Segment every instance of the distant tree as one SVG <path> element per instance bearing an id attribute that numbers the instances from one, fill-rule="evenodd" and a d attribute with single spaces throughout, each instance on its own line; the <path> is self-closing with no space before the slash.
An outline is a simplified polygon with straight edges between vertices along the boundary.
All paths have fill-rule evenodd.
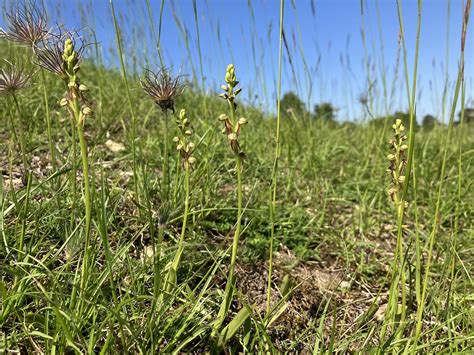
<path id="1" fill-rule="evenodd" d="M 333 121 L 336 118 L 335 113 L 336 109 L 332 106 L 332 104 L 327 102 L 323 102 L 323 103 L 315 105 L 314 110 L 314 115 L 316 119 L 321 119 Z"/>
<path id="2" fill-rule="evenodd" d="M 424 130 L 432 130 L 438 123 L 437 119 L 433 116 L 428 114 L 429 115 L 425 115 L 422 122 L 422 126 Z"/>
<path id="3" fill-rule="evenodd" d="M 470 123 L 474 123 L 474 108 L 465 108 L 464 111 L 464 120 L 463 122 L 468 124 Z M 460 123 L 461 119 L 461 112 L 459 112 L 458 116 L 459 118 L 459 122 L 457 123 Z"/>
<path id="4" fill-rule="evenodd" d="M 299 118 L 303 118 L 304 116 L 307 112 L 305 106 L 305 105 L 301 99 L 293 92 L 292 91 L 285 93 L 285 94 L 281 100 L 281 112 L 285 115 L 289 115 L 289 110 L 292 110 L 296 117 Z"/>

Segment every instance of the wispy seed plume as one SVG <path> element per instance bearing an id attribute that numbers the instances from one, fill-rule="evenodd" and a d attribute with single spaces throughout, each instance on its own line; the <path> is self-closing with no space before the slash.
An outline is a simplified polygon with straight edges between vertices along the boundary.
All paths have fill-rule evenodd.
<path id="1" fill-rule="evenodd" d="M 155 73 L 148 69 L 145 70 L 144 78 L 140 80 L 141 85 L 143 89 L 160 107 L 165 112 L 170 109 L 174 114 L 174 98 L 182 93 L 185 86 L 182 82 L 182 75 L 178 75 L 174 77 L 171 75 L 170 71 L 165 68 L 161 68 L 157 73 Z"/>
<path id="2" fill-rule="evenodd" d="M 45 39 L 49 36 L 49 32 L 47 28 L 47 18 L 46 13 L 37 6 L 31 1 L 20 2 L 20 4 L 15 8 L 13 8 L 6 12 L 7 26 L 7 30 L 0 29 L 0 38 L 5 38 L 10 41 L 25 45 L 32 46 Z"/>
<path id="3" fill-rule="evenodd" d="M 27 88 L 30 84 L 33 73 L 27 71 L 24 67 L 20 66 L 16 66 L 6 61 L 7 64 L 5 68 L 0 69 L 0 94 L 4 95 L 7 94 L 13 94 L 20 90 Z"/>

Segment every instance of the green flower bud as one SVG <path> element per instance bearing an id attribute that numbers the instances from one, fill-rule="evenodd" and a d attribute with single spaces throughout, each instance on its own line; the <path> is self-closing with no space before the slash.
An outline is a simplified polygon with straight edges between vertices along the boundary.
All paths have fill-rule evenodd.
<path id="1" fill-rule="evenodd" d="M 179 114 L 179 118 L 182 120 L 184 120 L 186 117 L 186 113 L 185 109 L 181 109 Z"/>
<path id="2" fill-rule="evenodd" d="M 236 78 L 235 73 L 235 69 L 233 64 L 229 64 L 226 71 L 225 80 L 230 86 L 235 86 Z"/>
<path id="3" fill-rule="evenodd" d="M 196 158 L 192 156 L 190 156 L 187 160 L 187 162 L 191 165 L 195 164 L 196 162 Z"/>
<path id="4" fill-rule="evenodd" d="M 221 114 L 220 116 L 219 114 L 218 120 L 221 121 L 226 121 L 228 118 L 229 117 L 225 114 Z"/>
<path id="5" fill-rule="evenodd" d="M 65 41 L 64 46 L 64 51 L 63 53 L 65 57 L 69 57 L 73 54 L 74 50 L 74 47 L 71 39 L 69 38 L 68 37 Z"/>
<path id="6" fill-rule="evenodd" d="M 234 141 L 237 140 L 237 135 L 234 133 L 229 133 L 231 134 L 227 134 L 229 135 L 227 136 L 230 141 Z"/>
<path id="7" fill-rule="evenodd" d="M 173 139 L 173 142 L 177 142 L 175 143 L 179 142 L 179 137 L 175 136 Z"/>
<path id="8" fill-rule="evenodd" d="M 404 144 L 404 146 L 403 144 L 400 148 L 401 151 L 404 151 L 408 149 L 408 146 Z"/>
<path id="9" fill-rule="evenodd" d="M 395 155 L 393 154 L 388 154 L 387 157 L 388 160 L 391 161 L 395 160 Z"/>
<path id="10" fill-rule="evenodd" d="M 86 85 L 82 84 L 79 85 L 79 90 L 82 92 L 84 92 L 88 91 L 88 87 Z"/>
<path id="11" fill-rule="evenodd" d="M 401 183 L 404 183 L 405 181 L 405 176 L 399 176 L 398 180 L 400 184 Z"/>
<path id="12" fill-rule="evenodd" d="M 185 135 L 190 136 L 192 135 L 192 131 L 190 130 L 186 130 L 184 133 Z"/>

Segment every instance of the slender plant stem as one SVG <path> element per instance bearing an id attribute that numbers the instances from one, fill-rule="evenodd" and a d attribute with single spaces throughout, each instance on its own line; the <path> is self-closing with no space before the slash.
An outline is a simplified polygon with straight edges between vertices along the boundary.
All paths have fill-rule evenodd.
<path id="1" fill-rule="evenodd" d="M 464 51 L 461 54 L 461 60 L 456 84 L 448 130 L 444 146 L 444 153 L 441 167 L 440 180 L 438 189 L 436 205 L 434 213 L 432 228 L 429 239 L 429 246 L 423 282 L 422 288 L 421 303 L 417 311 L 417 321 L 415 337 L 415 344 L 416 344 L 421 334 L 423 312 L 426 299 L 426 295 L 431 264 L 434 244 L 436 235 L 438 230 L 438 226 L 440 222 L 439 218 L 439 214 L 441 203 L 441 196 L 446 168 L 447 154 L 452 135 L 455 112 L 461 84 L 461 80 L 463 73 L 461 69 L 464 64 Z"/>
<path id="2" fill-rule="evenodd" d="M 231 257 L 223 302 L 222 302 L 214 328 L 215 333 L 221 326 L 230 308 L 233 298 L 236 278 L 235 277 L 235 270 L 241 226 L 242 208 L 242 157 L 238 154 L 236 154 L 236 164 L 237 186 L 237 220 L 233 238 Z M 235 122 L 235 108 L 233 103 L 229 99 L 228 101 L 231 117 L 231 122 Z"/>
<path id="3" fill-rule="evenodd" d="M 184 240 L 189 210 L 189 181 L 190 169 L 187 163 L 186 165 L 185 170 L 185 202 L 183 220 L 180 238 L 178 242 L 178 248 L 173 263 L 173 267 L 176 272 L 178 268 L 184 248 Z"/>
<path id="4" fill-rule="evenodd" d="M 418 0 L 418 11 L 417 32 L 415 50 L 415 55 L 413 77 L 413 82 L 411 92 L 411 99 L 410 97 L 410 93 L 408 73 L 407 56 L 405 42 L 403 19 L 402 14 L 401 1 L 397 0 L 398 6 L 398 13 L 404 56 L 403 54 L 406 82 L 407 92 L 409 103 L 409 116 L 410 120 L 408 152 L 407 156 L 406 181 L 410 180 L 412 168 L 414 151 L 415 133 L 414 127 L 415 125 L 415 104 L 418 72 L 417 70 L 418 66 L 419 48 L 421 29 L 422 0 Z M 403 195 L 404 202 L 408 193 L 409 185 L 407 182 L 404 186 Z"/>
<path id="5" fill-rule="evenodd" d="M 196 29 L 197 43 L 200 67 L 201 80 L 202 88 L 203 92 L 205 92 L 205 86 L 204 77 L 203 66 L 201 48 L 200 34 L 199 27 L 198 15 L 197 4 L 196 0 L 193 0 L 193 8 L 195 24 Z"/>
<path id="6" fill-rule="evenodd" d="M 48 91 L 46 85 L 46 80 L 44 70 L 41 70 L 41 80 L 43 92 L 43 96 L 45 112 L 47 127 L 48 142 L 50 153 L 51 159 L 51 163 L 54 173 L 57 169 L 56 162 L 56 155 L 52 133 L 51 126 L 51 117 L 49 107 Z"/>
<path id="7" fill-rule="evenodd" d="M 178 194 L 179 176 L 180 176 L 179 171 L 180 171 L 179 167 L 180 163 L 180 155 L 179 151 L 176 155 L 176 165 L 175 169 L 176 169 L 174 185 L 173 192 L 173 205 L 176 206 L 177 202 Z"/>
<path id="8" fill-rule="evenodd" d="M 91 200 L 91 191 L 90 186 L 89 175 L 88 156 L 87 147 L 85 139 L 83 127 L 80 122 L 77 127 L 78 129 L 78 135 L 80 144 L 82 165 L 83 170 L 84 190 L 85 217 L 86 226 L 85 231 L 86 238 L 85 241 L 85 247 L 88 248 L 90 243 L 90 235 L 92 215 Z"/>
<path id="9" fill-rule="evenodd" d="M 464 77 L 463 77 L 461 86 L 461 106 L 459 130 L 458 149 L 458 186 L 454 228 L 451 238 L 450 249 L 451 250 L 450 257 L 450 280 L 446 304 L 447 319 L 451 319 L 450 316 L 452 311 L 450 307 L 452 290 L 453 286 L 456 285 L 456 281 L 457 277 L 455 273 L 456 263 L 457 259 L 456 254 L 458 243 L 459 221 L 459 217 L 461 209 L 462 193 L 462 167 L 463 137 L 464 127 L 463 127 L 465 112 L 465 91 L 466 87 Z M 456 351 L 455 345 L 453 343 L 450 347 L 452 353 Z M 448 333 L 451 337 L 452 331 L 451 327 L 448 327 Z M 455 326 L 453 323 L 452 325 L 453 329 Z"/>
<path id="10" fill-rule="evenodd" d="M 134 180 L 135 193 L 135 197 L 138 203 L 140 201 L 139 188 L 139 182 L 137 157 L 136 130 L 136 116 L 134 106 L 131 95 L 128 81 L 125 62 L 120 33 L 115 11 L 113 0 L 110 0 L 109 3 L 110 3 L 116 37 L 116 42 L 120 60 L 122 78 L 124 83 L 125 89 L 126 94 L 132 119 L 131 126 L 131 132 L 130 137 L 132 149 L 133 164 L 132 165 Z M 139 209 L 139 210 L 141 214 L 141 209 Z"/>
<path id="11" fill-rule="evenodd" d="M 162 201 L 170 202 L 169 201 L 169 145 L 169 140 L 168 133 L 169 129 L 168 124 L 168 110 L 164 110 L 164 131 L 163 135 L 164 145 L 164 153 L 163 162 L 164 160 L 163 169 L 163 195 Z"/>
<path id="12" fill-rule="evenodd" d="M 12 95 L 17 113 L 20 127 L 19 132 L 20 145 L 23 167 L 24 171 L 24 175 L 26 178 L 29 170 L 27 161 L 26 144 L 25 131 L 27 131 L 24 126 L 23 123 L 21 112 L 21 110 L 17 97 L 15 93 L 12 94 Z"/>
<path id="13" fill-rule="evenodd" d="M 405 212 L 405 203 L 408 192 L 413 162 L 415 135 L 414 127 L 415 121 L 415 105 L 419 47 L 421 28 L 422 0 L 418 0 L 418 15 L 414 65 L 412 87 L 410 90 L 410 84 L 405 41 L 401 1 L 397 0 L 397 6 L 401 40 L 403 49 L 403 57 L 404 63 L 406 88 L 409 105 L 409 112 L 410 124 L 408 138 L 409 140 L 407 158 L 407 163 L 405 171 L 405 183 L 401 194 L 401 198 L 397 206 L 397 245 L 394 259 L 399 258 L 399 267 L 393 269 L 393 275 L 397 274 L 396 278 L 392 278 L 391 289 L 389 293 L 389 299 L 386 319 L 395 320 L 398 307 L 398 295 L 397 288 L 401 287 L 402 296 L 401 313 L 401 322 L 403 322 L 406 316 L 406 285 L 404 263 L 405 265 L 405 254 L 403 251 L 403 224 Z M 386 322 L 384 322 L 381 333 L 381 339 L 385 337 Z M 401 279 L 401 285 L 393 280 L 397 281 Z M 399 332 L 397 336 L 401 336 L 403 332 Z"/>
<path id="14" fill-rule="evenodd" d="M 159 30 L 157 35 L 156 31 L 153 16 L 152 8 L 150 4 L 150 0 L 146 0 L 146 4 L 150 25 L 156 45 L 158 55 L 160 62 L 161 67 L 165 66 L 164 65 L 164 62 L 162 56 L 160 44 L 161 36 L 162 18 L 164 6 L 164 0 L 161 0 L 160 12 L 159 21 Z"/>
<path id="15" fill-rule="evenodd" d="M 83 194 L 85 210 L 85 231 L 84 252 L 84 256 L 82 264 L 81 274 L 80 295 L 82 296 L 88 279 L 90 244 L 90 237 L 92 217 L 92 208 L 91 193 L 89 175 L 88 152 L 84 132 L 83 123 L 82 121 L 84 117 L 81 117 L 80 107 L 77 95 L 73 93 L 71 96 L 73 98 L 70 103 L 70 111 L 76 127 L 79 140 L 81 155 L 83 179 L 83 187 L 84 189 Z M 81 302 L 83 299 L 81 296 Z"/>
<path id="16" fill-rule="evenodd" d="M 242 158 L 240 155 L 236 155 L 236 163 L 237 185 L 237 222 L 234 234 L 233 241 L 232 249 L 231 260 L 229 271 L 229 279 L 232 280 L 231 285 L 232 289 L 231 293 L 233 294 L 233 289 L 235 285 L 235 279 L 234 274 L 239 240 L 241 227 L 242 207 Z M 231 114 L 231 118 L 232 122 L 235 122 L 235 108 L 229 100 L 229 105 Z M 230 301 L 227 307 L 227 311 L 230 306 Z"/>
<path id="17" fill-rule="evenodd" d="M 76 217 L 77 188 L 77 137 L 76 139 L 77 132 L 76 125 L 73 119 L 71 119 L 71 129 L 72 151 L 72 168 L 71 170 L 70 181 L 72 185 L 72 195 L 71 218 L 71 229 L 73 231 Z"/>
<path id="18" fill-rule="evenodd" d="M 440 223 L 439 214 L 441 203 L 441 194 L 445 177 L 446 165 L 448 149 L 451 140 L 454 118 L 459 94 L 464 74 L 464 52 L 467 29 L 471 5 L 471 0 L 467 0 L 464 11 L 465 16 L 464 16 L 462 28 L 461 51 L 458 72 L 448 127 L 448 132 L 444 144 L 444 153 L 441 168 L 441 170 L 436 205 L 434 213 L 432 228 L 429 239 L 429 246 L 427 259 L 421 294 L 421 303 L 417 310 L 417 320 L 415 334 L 415 345 L 416 345 L 421 334 L 422 326 L 422 320 L 426 297 L 430 269 L 431 265 L 433 249 L 439 223 Z"/>
<path id="19" fill-rule="evenodd" d="M 233 240 L 231 255 L 231 259 L 229 267 L 229 274 L 226 286 L 226 290 L 225 293 L 227 296 L 225 300 L 225 315 L 230 307 L 230 303 L 232 302 L 235 284 L 235 269 L 240 233 L 241 227 L 242 205 L 242 173 L 241 175 L 242 164 L 241 157 L 237 157 L 236 161 L 237 179 L 238 184 L 237 191 L 237 202 L 238 206 L 237 211 L 238 215 Z"/>
<path id="20" fill-rule="evenodd" d="M 274 241 L 275 221 L 277 186 L 277 175 L 278 163 L 281 153 L 280 137 L 281 99 L 281 89 L 282 67 L 283 24 L 284 12 L 284 0 L 280 0 L 280 23 L 279 46 L 279 57 L 278 80 L 277 114 L 276 132 L 275 141 L 275 156 L 272 173 L 272 195 L 270 207 L 271 233 L 269 247 L 269 262 L 267 286 L 267 300 L 266 307 L 267 315 L 270 311 L 271 301 L 271 283 L 273 268 L 273 249 Z"/>
<path id="21" fill-rule="evenodd" d="M 24 244 L 24 240 L 26 233 L 27 217 L 29 206 L 30 201 L 31 183 L 31 174 L 30 172 L 26 172 L 27 189 L 26 194 L 26 199 L 22 213 L 22 218 L 21 216 L 22 221 L 20 237 L 18 243 L 19 256 L 18 260 L 21 260 L 20 256 L 24 251 L 23 252 Z"/>

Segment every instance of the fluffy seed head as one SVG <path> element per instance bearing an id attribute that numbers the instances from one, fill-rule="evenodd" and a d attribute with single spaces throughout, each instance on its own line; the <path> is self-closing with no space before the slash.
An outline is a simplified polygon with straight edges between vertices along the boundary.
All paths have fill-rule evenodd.
<path id="1" fill-rule="evenodd" d="M 6 61 L 7 66 L 0 70 L 0 94 L 9 94 L 14 93 L 19 90 L 23 89 L 29 86 L 31 77 L 33 76 L 33 73 L 29 73 L 22 67 L 16 66 Z"/>
<path id="2" fill-rule="evenodd" d="M 182 93 L 185 85 L 181 81 L 183 76 L 179 75 L 173 77 L 170 72 L 170 71 L 165 68 L 162 68 L 156 73 L 146 68 L 144 76 L 140 81 L 142 87 L 146 94 L 148 94 L 159 105 L 163 112 L 170 110 L 174 113 L 174 98 Z"/>
<path id="3" fill-rule="evenodd" d="M 47 29 L 47 17 L 44 11 L 40 9 L 31 1 L 22 1 L 16 8 L 12 9 L 6 13 L 7 22 L 8 26 L 6 30 L 0 28 L 0 37 L 6 38 L 8 40 L 25 45 L 32 46 L 48 37 L 49 33 Z"/>

